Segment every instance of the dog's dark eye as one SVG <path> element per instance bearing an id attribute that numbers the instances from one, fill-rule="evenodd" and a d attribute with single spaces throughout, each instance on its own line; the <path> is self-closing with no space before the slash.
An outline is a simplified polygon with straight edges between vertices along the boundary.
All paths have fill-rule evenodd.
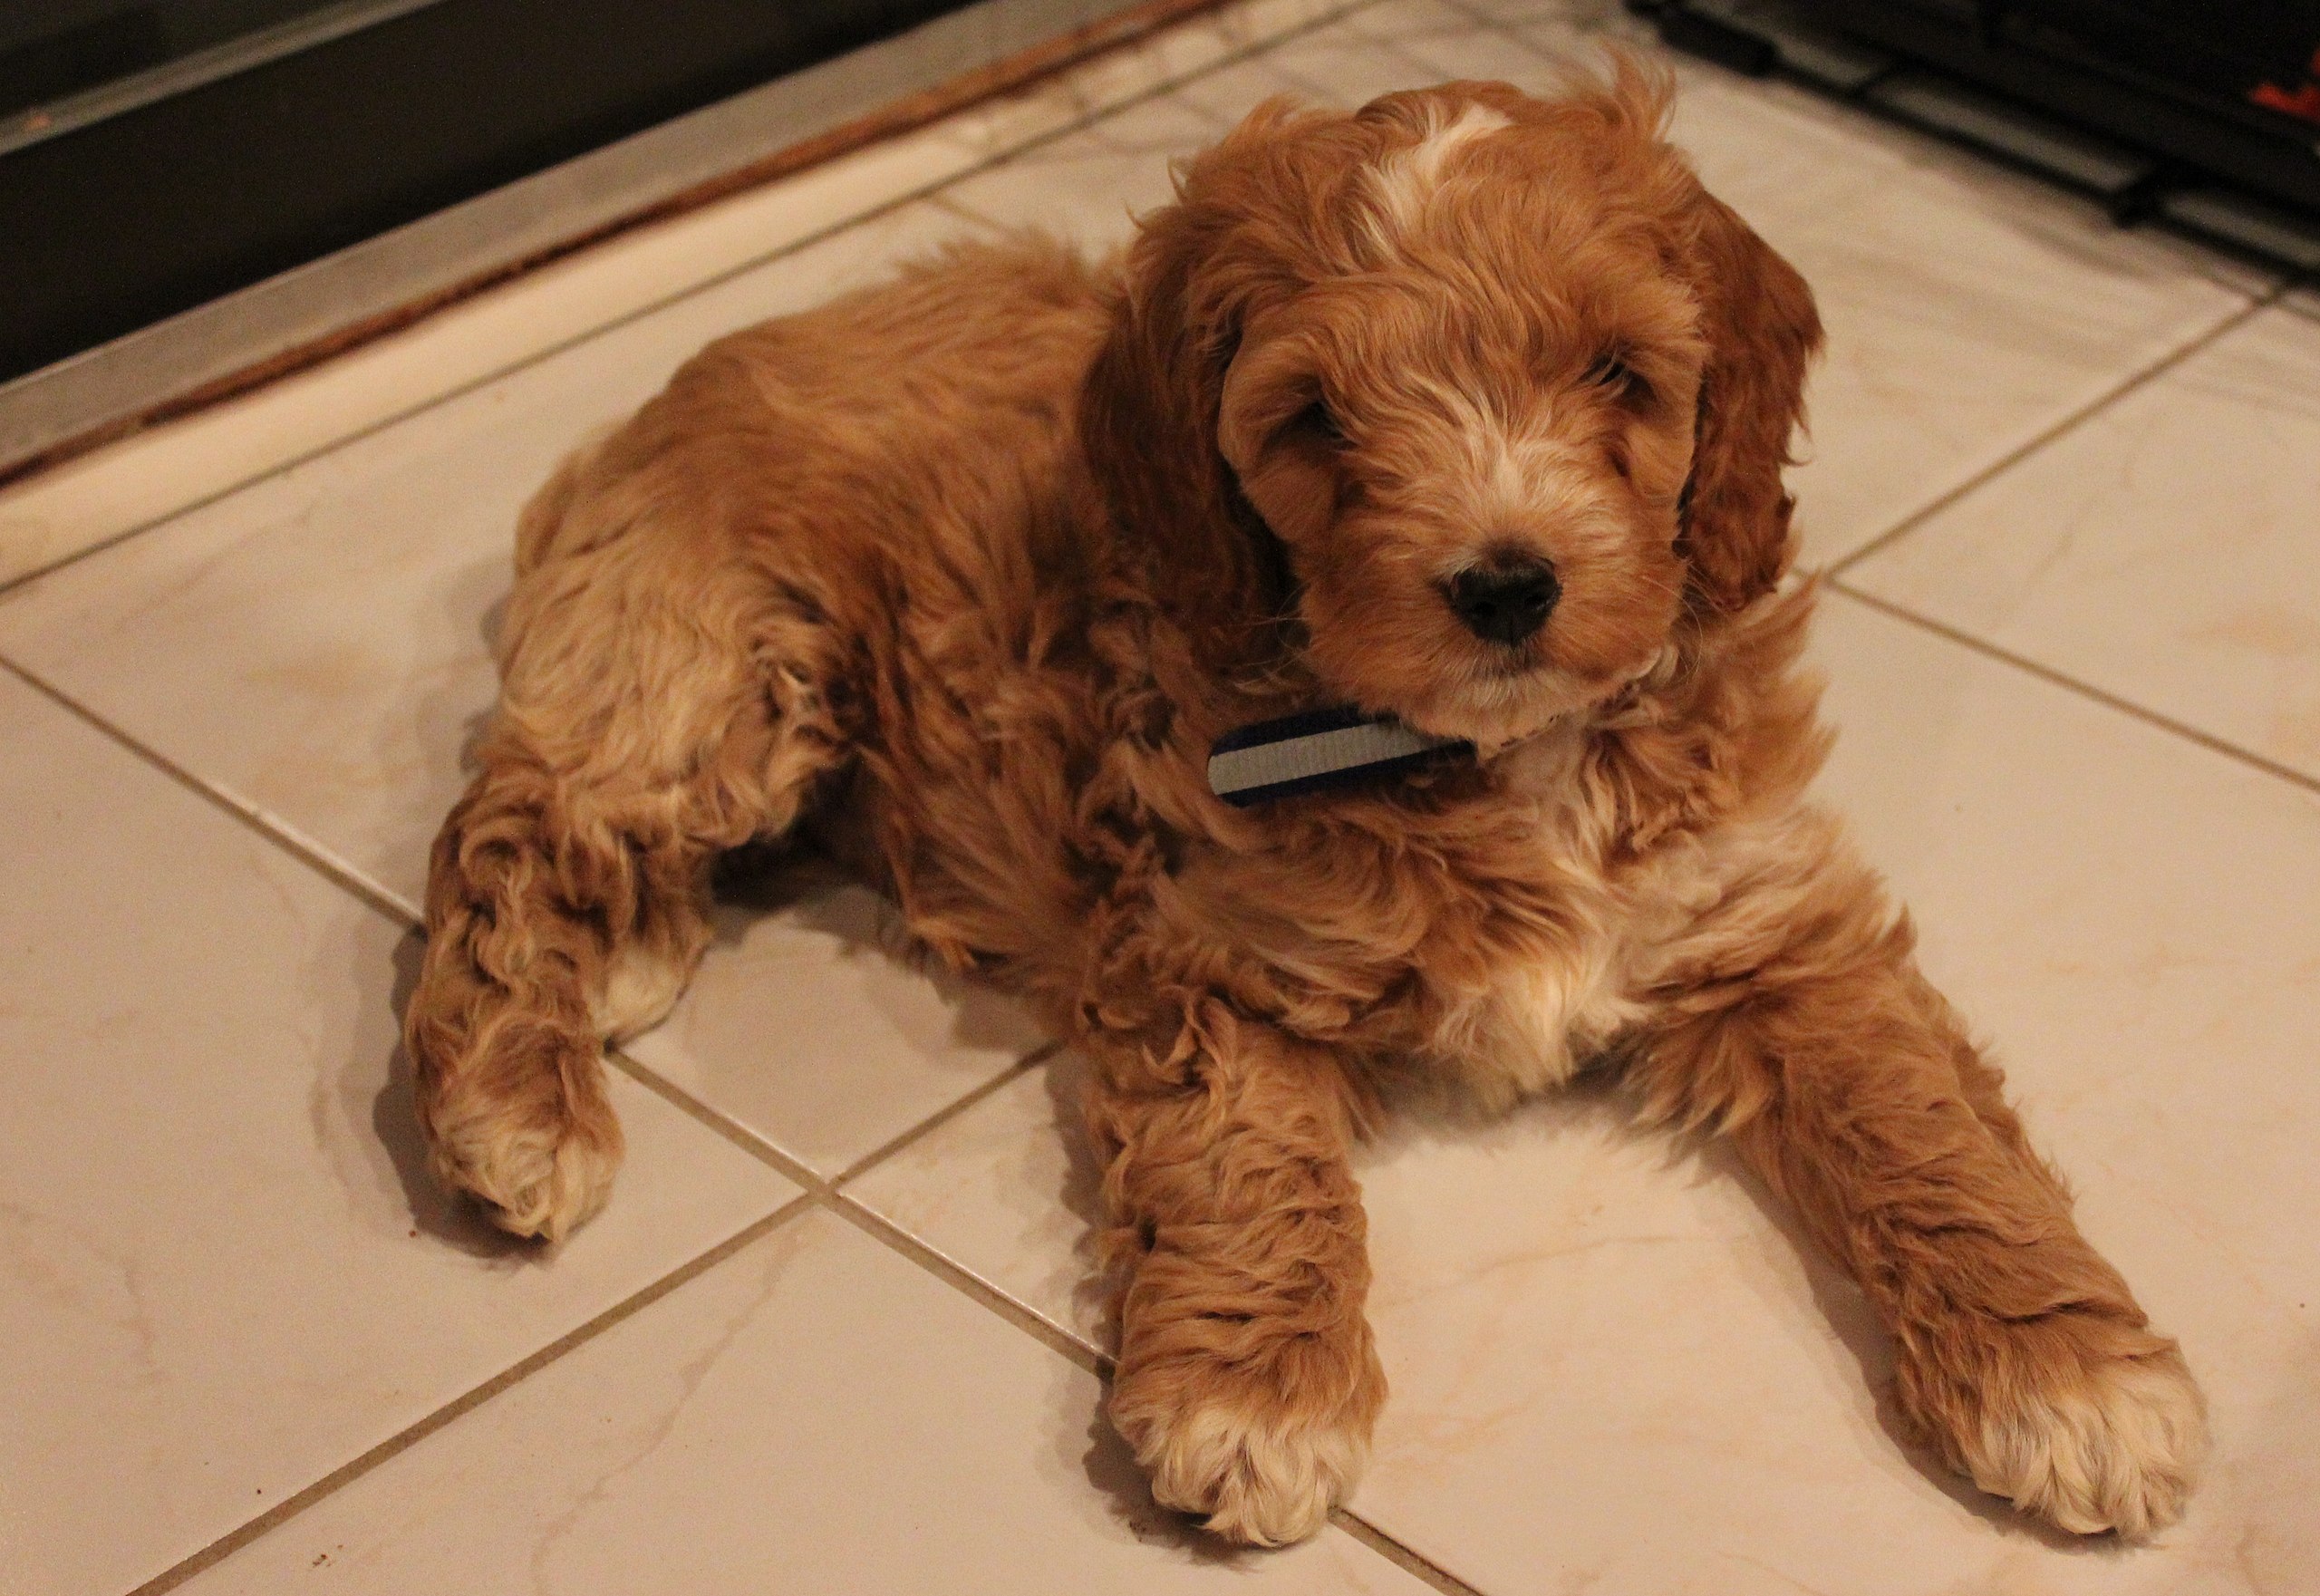
<path id="1" fill-rule="evenodd" d="M 1293 418 L 1284 431 L 1317 440 L 1334 448 L 1344 448 L 1348 440 L 1334 413 L 1324 401 L 1317 399 Z"/>
<path id="2" fill-rule="evenodd" d="M 1619 354 L 1607 353 L 1600 357 L 1589 369 L 1584 379 L 1589 384 L 1600 387 L 1621 398 L 1640 399 L 1648 397 L 1648 390 Z"/>

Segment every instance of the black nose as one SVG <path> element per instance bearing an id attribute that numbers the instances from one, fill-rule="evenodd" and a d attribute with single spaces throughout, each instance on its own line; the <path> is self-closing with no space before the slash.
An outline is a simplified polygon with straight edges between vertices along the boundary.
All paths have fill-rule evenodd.
<path id="1" fill-rule="evenodd" d="M 1561 588 L 1552 566 L 1542 561 L 1526 559 L 1512 566 L 1468 570 L 1458 575 L 1448 585 L 1448 602 L 1469 630 L 1483 639 L 1511 646 L 1522 643 L 1541 629 L 1559 599 Z"/>

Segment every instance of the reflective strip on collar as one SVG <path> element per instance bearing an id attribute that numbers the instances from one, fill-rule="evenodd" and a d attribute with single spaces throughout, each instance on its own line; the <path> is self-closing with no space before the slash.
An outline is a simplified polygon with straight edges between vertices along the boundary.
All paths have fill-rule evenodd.
<path id="1" fill-rule="evenodd" d="M 1241 729 L 1218 740 L 1207 765 L 1210 786 L 1219 798 L 1236 806 L 1340 784 L 1354 778 L 1416 766 L 1441 750 L 1466 748 L 1463 740 L 1421 734 L 1387 717 L 1373 717 L 1341 709 L 1296 716 Z"/>

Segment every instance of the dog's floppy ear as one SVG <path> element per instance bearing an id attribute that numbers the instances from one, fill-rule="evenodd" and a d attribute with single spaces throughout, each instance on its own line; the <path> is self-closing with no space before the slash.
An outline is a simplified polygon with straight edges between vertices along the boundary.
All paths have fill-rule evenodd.
<path id="1" fill-rule="evenodd" d="M 1288 602 L 1285 556 L 1262 519 L 1242 498 L 1218 444 L 1225 376 L 1251 308 L 1292 293 L 1282 252 L 1270 237 L 1269 196 L 1280 193 L 1294 131 L 1308 119 L 1284 101 L 1264 105 L 1182 176 L 1177 202 L 1143 219 L 1108 334 L 1087 380 L 1079 406 L 1083 448 L 1115 527 L 1150 590 L 1214 667 L 1252 663 L 1280 645 L 1275 623 Z"/>
<path id="2" fill-rule="evenodd" d="M 1808 365 L 1822 343 L 1822 328 L 1811 293 L 1801 276 L 1723 203 L 1696 189 L 1690 211 L 1689 270 L 1708 350 L 1699 394 L 1696 445 L 1677 547 L 1689 562 L 1696 605 L 1712 613 L 1731 613 L 1774 587 L 1791 557 L 1789 525 L 1793 503 L 1781 480 L 1792 437 L 1803 420 L 1803 390 Z"/>

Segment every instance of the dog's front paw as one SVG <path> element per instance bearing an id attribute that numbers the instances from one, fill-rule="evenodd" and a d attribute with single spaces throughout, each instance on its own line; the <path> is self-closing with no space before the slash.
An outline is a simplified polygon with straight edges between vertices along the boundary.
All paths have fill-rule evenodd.
<path id="1" fill-rule="evenodd" d="M 2054 1389 L 2020 1392 L 2011 1401 L 1988 1403 L 1964 1461 L 1977 1485 L 2070 1532 L 2087 1535 L 2113 1530 L 2125 1539 L 2141 1539 L 2180 1519 L 2207 1442 L 2203 1402 L 2179 1353 L 2171 1349 L 2148 1358 L 2111 1360 Z"/>
<path id="2" fill-rule="evenodd" d="M 445 1185 L 475 1197 L 496 1224 L 513 1234 L 558 1242 L 599 1210 L 608 1196 L 624 1152 L 624 1138 L 604 1088 L 603 1069 L 590 1040 L 587 1056 L 567 1069 L 508 1073 L 515 1085 L 497 1090 L 489 1080 L 462 1080 L 435 1093 L 424 1110 L 435 1173 Z"/>
<path id="3" fill-rule="evenodd" d="M 2207 1445 L 2204 1401 L 2175 1344 L 2138 1330 L 2061 1315 L 2016 1324 L 1991 1323 L 1967 1339 L 1950 1340 L 1948 1361 L 1971 1363 L 1919 1381 L 1921 1422 L 1939 1439 L 1951 1463 L 1982 1488 L 2071 1533 L 2142 1539 L 2180 1519 Z"/>
<path id="4" fill-rule="evenodd" d="M 1230 1540 L 1269 1548 L 1305 1540 L 1323 1528 L 1329 1510 L 1350 1492 L 1366 1461 L 1369 1441 L 1367 1425 L 1349 1422 L 1343 1415 L 1292 1416 L 1264 1401 L 1251 1406 L 1223 1397 L 1169 1412 L 1135 1411 L 1139 1405 L 1114 1400 L 1114 1417 L 1150 1477 L 1153 1496 L 1164 1505 L 1199 1517 L 1209 1530 Z"/>
<path id="5" fill-rule="evenodd" d="M 1323 1528 L 1329 1510 L 1351 1492 L 1367 1460 L 1375 1415 L 1383 1397 L 1383 1379 L 1364 1334 L 1360 1345 L 1321 1356 L 1333 1366 L 1318 1378 L 1271 1378 L 1227 1363 L 1174 1363 L 1123 1374 L 1110 1403 L 1114 1421 L 1149 1475 L 1154 1498 L 1164 1505 L 1200 1517 L 1210 1531 L 1233 1541 L 1269 1548 L 1305 1540 Z"/>

